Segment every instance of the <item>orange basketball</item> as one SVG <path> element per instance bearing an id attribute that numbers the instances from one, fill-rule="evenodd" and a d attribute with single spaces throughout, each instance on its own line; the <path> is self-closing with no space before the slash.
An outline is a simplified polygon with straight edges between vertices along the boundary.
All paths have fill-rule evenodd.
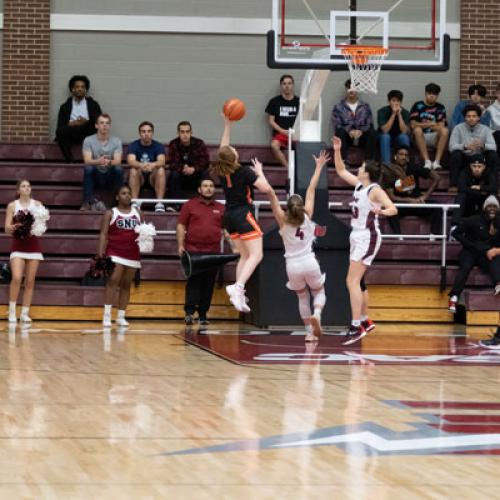
<path id="1" fill-rule="evenodd" d="M 223 110 L 224 115 L 231 121 L 238 121 L 242 119 L 245 115 L 246 109 L 245 105 L 243 101 L 237 98 L 230 98 L 224 103 Z"/>

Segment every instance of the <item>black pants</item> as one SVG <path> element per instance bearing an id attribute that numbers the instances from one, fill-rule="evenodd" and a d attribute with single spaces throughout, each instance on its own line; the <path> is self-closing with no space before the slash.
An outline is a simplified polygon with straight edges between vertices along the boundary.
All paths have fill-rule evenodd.
<path id="1" fill-rule="evenodd" d="M 454 295 L 459 296 L 465 287 L 468 276 L 473 267 L 477 265 L 485 274 L 489 275 L 494 286 L 500 282 L 500 256 L 495 257 L 490 261 L 486 256 L 485 252 L 477 252 L 464 248 L 463 248 L 459 256 L 459 268 L 451 291 L 450 292 L 450 296 Z"/>
<path id="2" fill-rule="evenodd" d="M 95 133 L 96 133 L 95 128 L 91 128 L 88 123 L 81 126 L 67 126 L 57 129 L 56 134 L 56 138 L 66 162 L 70 163 L 74 161 L 74 159 L 71 150 L 71 145 L 76 144 L 81 145 L 86 137 Z"/>
<path id="3" fill-rule="evenodd" d="M 458 193 L 454 201 L 455 204 L 460 204 L 459 208 L 453 210 L 452 220 L 451 224 L 456 225 L 459 223 L 461 218 L 466 217 L 473 215 L 480 214 L 482 211 L 484 202 L 488 195 L 479 195 L 473 196 L 466 193 Z"/>
<path id="4" fill-rule="evenodd" d="M 193 197 L 196 193 L 201 181 L 205 179 L 210 178 L 208 172 L 196 172 L 191 175 L 185 175 L 180 172 L 174 171 L 169 171 L 167 191 L 169 199 L 181 199 Z"/>
<path id="5" fill-rule="evenodd" d="M 392 231 L 395 234 L 401 234 L 400 219 L 401 217 L 412 216 L 417 216 L 430 222 L 430 233 L 437 235 L 442 233 L 442 211 L 438 208 L 421 209 L 415 208 L 406 208 L 398 207 L 398 214 L 388 218 L 388 221 Z M 434 203 L 430 199 L 428 203 Z"/>
<path id="6" fill-rule="evenodd" d="M 211 303 L 218 268 L 189 277 L 186 283 L 185 294 L 185 310 L 186 314 L 193 315 L 197 310 L 199 315 L 200 319 L 205 319 Z"/>
<path id="7" fill-rule="evenodd" d="M 450 177 L 450 187 L 456 187 L 458 182 L 458 178 L 460 173 L 462 169 L 466 167 L 467 161 L 466 163 L 467 157 L 462 151 L 456 150 L 451 153 L 449 161 Z M 486 164 L 487 168 L 494 172 L 498 172 L 498 160 L 497 151 L 485 150 L 483 153 L 486 160 Z"/>
<path id="8" fill-rule="evenodd" d="M 498 130 L 493 132 L 493 136 L 495 140 L 497 147 L 497 154 L 500 154 L 500 130 Z"/>
<path id="9" fill-rule="evenodd" d="M 370 160 L 375 159 L 376 155 L 377 137 L 377 133 L 372 127 L 369 130 L 363 133 L 359 140 L 358 146 L 362 148 L 365 154 L 365 159 Z M 346 161 L 348 149 L 349 145 L 353 145 L 353 140 L 345 129 L 341 128 L 337 128 L 334 134 L 342 140 L 341 157 Z"/>

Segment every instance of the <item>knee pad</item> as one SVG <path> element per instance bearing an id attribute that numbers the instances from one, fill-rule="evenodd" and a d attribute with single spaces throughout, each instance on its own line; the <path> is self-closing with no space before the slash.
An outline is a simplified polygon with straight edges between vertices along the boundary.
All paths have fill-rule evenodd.
<path id="1" fill-rule="evenodd" d="M 310 297 L 309 291 L 306 289 L 299 292 L 296 292 L 299 304 L 299 313 L 302 319 L 307 319 L 311 316 Z"/>

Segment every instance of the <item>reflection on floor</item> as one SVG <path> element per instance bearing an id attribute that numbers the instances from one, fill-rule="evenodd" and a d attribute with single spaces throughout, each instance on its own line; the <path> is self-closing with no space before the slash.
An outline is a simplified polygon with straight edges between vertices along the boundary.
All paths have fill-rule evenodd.
<path id="1" fill-rule="evenodd" d="M 233 329 L 212 329 L 186 328 L 183 338 L 188 342 L 230 361 L 240 364 L 295 364 L 314 359 L 323 364 L 351 364 L 456 365 L 500 365 L 500 352 L 481 348 L 476 338 L 467 336 L 464 328 L 445 325 L 381 324 L 359 342 L 348 346 L 341 345 L 345 332 L 340 329 L 327 329 L 318 343 L 304 343 L 304 330 L 278 329 L 260 330 L 237 327 Z M 482 338 L 487 338 L 487 331 L 483 330 Z"/>

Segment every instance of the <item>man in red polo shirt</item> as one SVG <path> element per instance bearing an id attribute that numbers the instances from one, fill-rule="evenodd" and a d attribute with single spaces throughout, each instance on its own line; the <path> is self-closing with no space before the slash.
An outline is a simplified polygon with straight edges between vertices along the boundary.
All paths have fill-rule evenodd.
<path id="1" fill-rule="evenodd" d="M 214 201 L 215 187 L 212 179 L 203 179 L 198 189 L 198 196 L 185 203 L 180 212 L 176 229 L 178 248 L 178 252 L 181 257 L 185 250 L 191 254 L 207 254 L 220 253 L 221 249 L 222 220 L 224 213 L 224 205 Z M 210 306 L 217 272 L 217 268 L 190 277 L 187 281 L 185 292 L 185 321 L 186 325 L 192 325 L 194 312 L 198 311 L 200 325 L 208 325 L 207 313 Z"/>

